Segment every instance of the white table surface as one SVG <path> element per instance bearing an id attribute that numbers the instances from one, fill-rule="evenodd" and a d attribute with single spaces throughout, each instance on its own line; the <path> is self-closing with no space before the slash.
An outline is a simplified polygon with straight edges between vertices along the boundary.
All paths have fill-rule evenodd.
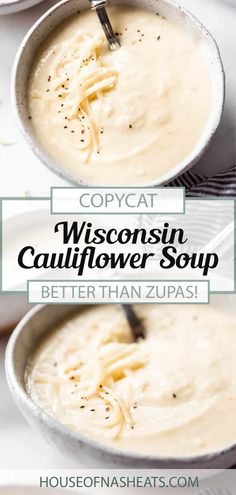
<path id="1" fill-rule="evenodd" d="M 33 429 L 29 426 L 15 405 L 7 386 L 4 369 L 4 356 L 7 339 L 2 337 L 0 340 L 0 469 L 23 469 L 70 468 L 79 467 L 62 455 L 58 453 Z"/>
<path id="2" fill-rule="evenodd" d="M 0 144 L 0 196 L 20 196 L 26 194 L 47 196 L 52 185 L 63 185 L 63 181 L 48 171 L 31 152 L 21 137 L 15 125 L 10 106 L 9 86 L 10 82 L 10 71 L 17 47 L 26 31 L 38 17 L 42 13 L 51 5 L 53 1 L 44 0 L 41 4 L 27 11 L 17 14 L 0 18 L 0 56 L 1 60 L 0 77 L 0 142 L 5 144 Z M 181 3 L 187 7 L 202 20 L 216 38 L 221 51 L 226 73 L 227 84 L 226 89 L 226 105 L 221 125 L 209 150 L 195 169 L 211 175 L 216 171 L 228 168 L 234 164 L 235 156 L 234 140 L 236 132 L 236 100 L 235 96 L 236 88 L 235 52 L 235 25 L 236 3 L 232 0 L 181 0 Z M 70 461 L 54 451 L 35 431 L 30 428 L 15 406 L 7 387 L 4 372 L 4 352 L 6 342 L 3 338 L 0 342 L 0 468 L 65 468 L 74 467 Z"/>
<path id="3" fill-rule="evenodd" d="M 15 196 L 27 194 L 48 196 L 51 186 L 67 184 L 46 169 L 32 153 L 20 135 L 16 127 L 10 104 L 10 75 L 12 63 L 18 46 L 27 30 L 33 23 L 47 8 L 56 2 L 52 0 L 45 0 L 36 6 L 20 13 L 0 17 L 0 56 L 1 60 L 0 77 L 0 143 L 6 143 L 0 145 L 0 196 Z M 235 45 L 236 0 L 181 0 L 179 1 L 200 19 L 216 38 L 220 48 L 226 72 L 226 105 L 221 125 L 209 149 L 202 160 L 195 166 L 195 170 L 203 172 L 207 175 L 212 175 L 217 171 L 229 168 L 235 163 L 235 147 L 234 143 L 236 132 L 236 79 L 235 62 L 236 52 Z"/>

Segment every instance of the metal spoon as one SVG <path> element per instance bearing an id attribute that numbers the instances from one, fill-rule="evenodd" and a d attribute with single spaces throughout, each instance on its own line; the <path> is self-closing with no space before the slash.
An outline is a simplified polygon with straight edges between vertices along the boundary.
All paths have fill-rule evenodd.
<path id="1" fill-rule="evenodd" d="M 124 304 L 123 306 L 122 304 L 122 309 L 124 310 L 126 317 L 132 332 L 134 339 L 135 343 L 139 338 L 145 339 L 145 329 L 141 319 L 139 318 L 131 305 Z"/>
<path id="2" fill-rule="evenodd" d="M 108 3 L 107 0 L 90 0 L 91 8 L 92 10 L 96 10 L 98 17 L 100 21 L 108 42 L 110 50 L 114 50 L 120 48 L 120 44 L 116 36 L 115 35 L 109 19 L 106 11 L 105 7 Z"/>

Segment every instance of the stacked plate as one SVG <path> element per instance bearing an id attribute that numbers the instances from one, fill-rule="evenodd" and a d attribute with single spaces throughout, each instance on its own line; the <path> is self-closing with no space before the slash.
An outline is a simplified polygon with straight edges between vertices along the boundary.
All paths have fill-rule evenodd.
<path id="1" fill-rule="evenodd" d="M 14 13 L 31 7 L 37 4 L 43 0 L 0 0 L 0 15 L 2 15 Z"/>

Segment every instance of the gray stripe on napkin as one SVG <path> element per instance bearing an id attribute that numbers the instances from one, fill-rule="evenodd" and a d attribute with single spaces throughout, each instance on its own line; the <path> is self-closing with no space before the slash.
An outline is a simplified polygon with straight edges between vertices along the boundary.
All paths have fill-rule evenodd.
<path id="1" fill-rule="evenodd" d="M 212 177 L 208 178 L 202 175 L 192 173 L 191 171 L 184 174 L 178 178 L 168 184 L 168 186 L 179 187 L 186 187 L 186 196 L 226 196 L 231 197 L 236 196 L 236 165 L 230 169 L 216 175 Z"/>

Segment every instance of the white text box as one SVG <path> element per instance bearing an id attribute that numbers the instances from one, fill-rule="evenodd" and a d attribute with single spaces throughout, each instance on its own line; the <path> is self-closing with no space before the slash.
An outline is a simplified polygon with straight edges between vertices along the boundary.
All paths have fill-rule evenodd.
<path id="1" fill-rule="evenodd" d="M 58 214 L 62 213 L 69 214 L 139 214 L 149 214 L 168 213 L 166 214 L 184 213 L 184 188 L 85 188 L 52 188 L 51 197 L 51 205 L 52 213 Z"/>
<path id="2" fill-rule="evenodd" d="M 149 280 L 145 281 L 122 281 L 118 280 L 106 281 L 94 281 L 90 280 L 82 281 L 58 281 L 28 281 L 28 294 L 30 303 L 81 303 L 85 304 L 110 303 L 121 303 L 125 304 L 142 303 L 209 303 L 209 285 L 208 281 L 153 281 Z"/>

